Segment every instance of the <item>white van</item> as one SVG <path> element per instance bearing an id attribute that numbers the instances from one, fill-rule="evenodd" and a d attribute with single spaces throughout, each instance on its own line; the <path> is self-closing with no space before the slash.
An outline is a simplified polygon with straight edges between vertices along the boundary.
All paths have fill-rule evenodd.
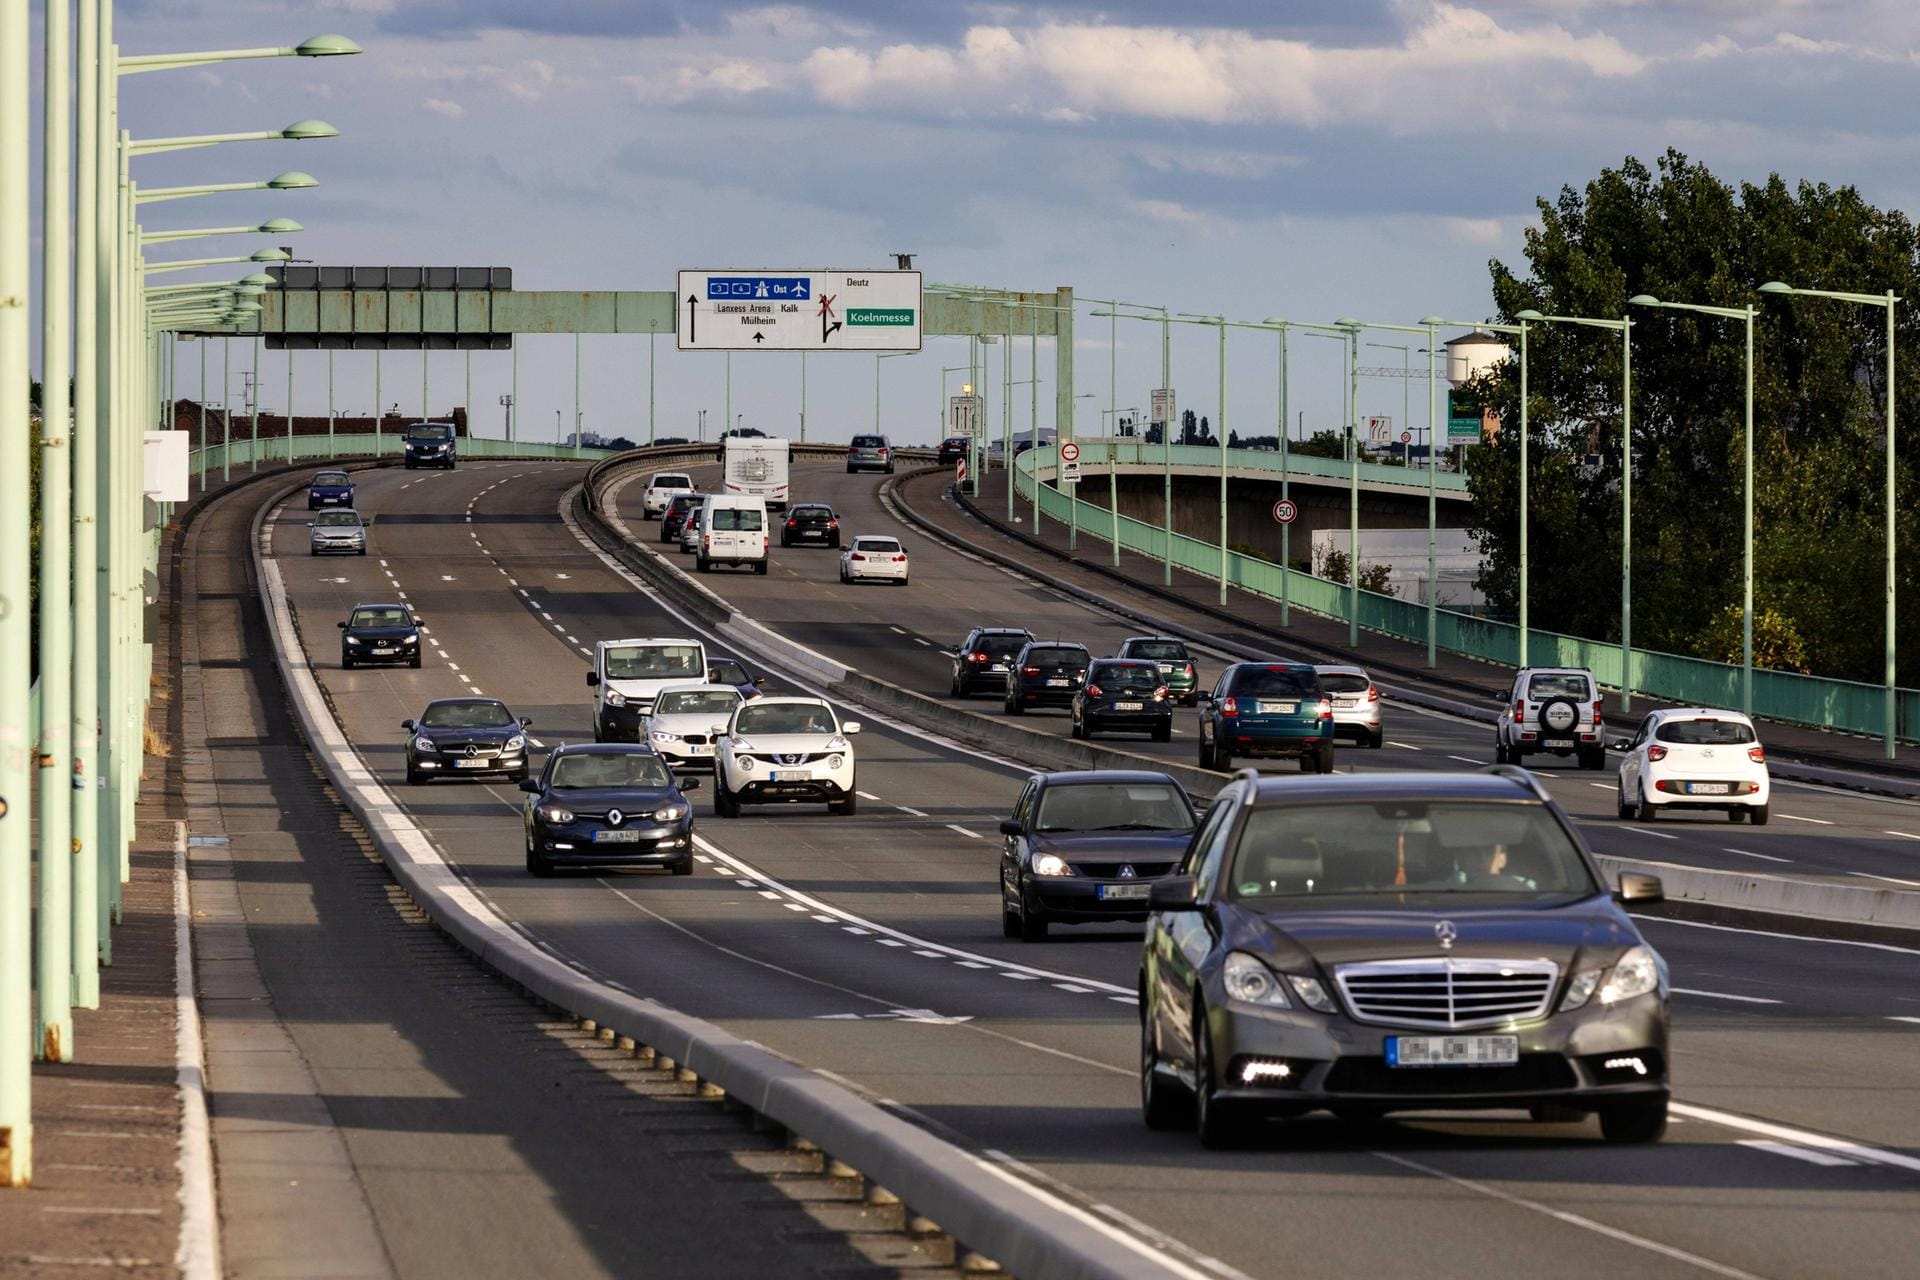
<path id="1" fill-rule="evenodd" d="M 777 438 L 728 436 L 723 442 L 722 459 L 724 466 L 723 489 L 726 494 L 760 498 L 771 508 L 784 510 L 790 499 L 789 441 Z"/>
<path id="2" fill-rule="evenodd" d="M 756 574 L 767 574 L 770 520 L 766 504 L 761 498 L 730 495 L 711 495 L 702 503 L 700 543 L 696 551 L 698 570 L 705 574 L 714 564 L 751 565 Z"/>
<path id="3" fill-rule="evenodd" d="M 646 742 L 646 722 L 660 690 L 671 685 L 705 681 L 707 668 L 706 654 L 701 641 L 681 638 L 635 638 L 599 641 L 595 646 L 593 666 L 585 678 L 595 697 L 595 741 L 600 742 Z"/>

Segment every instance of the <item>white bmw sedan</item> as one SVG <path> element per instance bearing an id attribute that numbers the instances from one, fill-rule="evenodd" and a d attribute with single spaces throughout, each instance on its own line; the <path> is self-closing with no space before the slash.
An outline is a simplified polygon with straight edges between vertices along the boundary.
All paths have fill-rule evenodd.
<path id="1" fill-rule="evenodd" d="M 906 549 L 896 538 L 880 536 L 859 536 L 841 554 L 840 579 L 845 583 L 872 580 L 890 581 L 905 586 L 909 578 L 909 563 Z"/>
<path id="2" fill-rule="evenodd" d="M 724 733 L 733 712 L 743 701 L 740 691 L 730 685 L 687 683 L 663 686 L 658 692 L 646 725 L 648 743 L 672 768 L 680 770 L 712 768 L 716 740 Z"/>
<path id="3" fill-rule="evenodd" d="M 1758 826 L 1768 822 L 1771 783 L 1764 753 L 1751 719 L 1739 712 L 1702 708 L 1672 708 L 1653 711 L 1642 722 L 1634 738 L 1611 744 L 1626 755 L 1618 769 L 1618 812 L 1620 818 L 1652 822 L 1664 811 L 1700 809 L 1723 811 L 1731 822 L 1744 818 Z"/>
<path id="4" fill-rule="evenodd" d="M 850 738 L 861 730 L 858 722 L 840 720 L 830 703 L 815 698 L 766 696 L 741 704 L 734 712 L 727 730 L 715 745 L 714 813 L 724 819 L 738 818 L 742 804 L 825 802 L 833 814 L 848 815 L 856 812 L 855 755 Z"/>

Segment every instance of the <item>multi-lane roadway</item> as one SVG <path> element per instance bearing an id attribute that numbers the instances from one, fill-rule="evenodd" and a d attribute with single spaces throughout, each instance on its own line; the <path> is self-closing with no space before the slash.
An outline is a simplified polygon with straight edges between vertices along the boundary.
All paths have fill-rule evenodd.
<path id="1" fill-rule="evenodd" d="M 1063 932 L 1043 946 L 1002 939 L 996 890 L 997 828 L 1027 770 L 858 710 L 861 813 L 768 809 L 722 824 L 701 792 L 697 875 L 601 874 L 535 881 L 524 873 L 519 793 L 503 782 L 406 786 L 399 723 L 434 697 L 484 691 L 532 718 L 541 745 L 591 737 L 586 657 L 596 639 L 699 631 L 587 546 L 560 514 L 579 467 L 505 462 L 427 475 L 386 470 L 362 476 L 358 506 L 375 519 L 368 557 L 310 559 L 298 499 L 272 519 L 268 538 L 318 676 L 348 736 L 459 873 L 520 931 L 593 976 L 720 1023 L 897 1108 L 1162 1246 L 1200 1275 L 1507 1274 L 1528 1266 L 1570 1275 L 1897 1275 L 1920 1253 L 1919 950 L 1651 920 L 1644 926 L 1675 972 L 1675 1077 L 1680 1123 L 1658 1147 L 1603 1148 L 1591 1125 L 1534 1125 L 1508 1115 L 1373 1123 L 1295 1121 L 1249 1151 L 1222 1155 L 1140 1125 L 1137 1103 L 1136 928 Z M 1136 628 L 904 530 L 875 497 L 879 478 L 796 464 L 796 498 L 833 501 L 847 531 L 900 534 L 915 557 L 910 588 L 840 586 L 833 552 L 776 549 L 769 577 L 715 574 L 706 583 L 770 627 L 852 666 L 937 696 L 947 688 L 946 646 L 976 622 L 1011 624 L 1105 648 Z M 1783 788 L 1767 830 L 1690 818 L 1650 831 L 1614 821 L 1610 776 L 1546 768 L 1550 786 L 1600 851 L 1750 870 L 1908 878 L 1920 809 L 1869 797 Z M 1488 759 L 1486 728 L 1395 706 L 1382 751 L 1341 750 L 1340 768 L 1465 768 Z M 399 598 L 417 607 L 431 639 L 422 669 L 339 670 L 336 623 L 355 602 Z M 1171 745 L 1130 748 L 1193 762 L 1191 713 Z M 619 502 L 637 536 L 650 537 L 631 486 Z M 1027 716 L 1026 726 L 1065 732 L 1064 717 Z"/>

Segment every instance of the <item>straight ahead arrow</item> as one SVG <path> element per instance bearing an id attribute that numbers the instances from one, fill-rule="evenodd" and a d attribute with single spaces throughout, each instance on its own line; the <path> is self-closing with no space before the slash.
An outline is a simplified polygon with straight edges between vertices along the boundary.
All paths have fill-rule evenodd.
<path id="1" fill-rule="evenodd" d="M 757 330 L 752 336 L 756 344 L 763 342 L 765 333 Z"/>
<path id="2" fill-rule="evenodd" d="M 690 293 L 687 299 L 688 321 L 688 342 L 691 346 L 696 340 L 695 318 L 697 297 Z"/>

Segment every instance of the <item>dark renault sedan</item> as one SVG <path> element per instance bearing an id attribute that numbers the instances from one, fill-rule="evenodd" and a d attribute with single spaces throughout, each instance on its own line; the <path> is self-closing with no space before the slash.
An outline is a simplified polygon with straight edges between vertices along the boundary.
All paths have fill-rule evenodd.
<path id="1" fill-rule="evenodd" d="M 486 697 L 462 697 L 433 700 L 418 719 L 403 720 L 400 725 L 409 732 L 406 746 L 407 782 L 418 785 L 439 776 L 503 774 L 514 780 L 527 779 L 529 767 L 525 729 L 531 726 L 529 718 L 515 718 L 503 702 Z"/>
<path id="2" fill-rule="evenodd" d="M 418 669 L 421 665 L 419 619 L 406 604 L 396 603 L 360 603 L 351 610 L 348 618 L 338 624 L 342 632 L 342 667 L 347 670 L 361 665 L 402 664 Z"/>
<path id="3" fill-rule="evenodd" d="M 1089 740 L 1104 732 L 1120 731 L 1146 733 L 1155 742 L 1170 742 L 1173 716 L 1170 688 L 1157 663 L 1143 660 L 1098 659 L 1087 670 L 1084 686 L 1076 692 L 1072 705 L 1072 737 Z"/>
<path id="4" fill-rule="evenodd" d="M 1564 814 L 1535 779 L 1514 767 L 1497 767 L 1479 774 L 1386 773 L 1278 780 L 1244 770 L 1216 797 L 1178 875 L 1155 884 L 1139 980 L 1143 1116 L 1152 1128 L 1192 1122 L 1207 1146 L 1229 1146 L 1252 1135 L 1261 1120 L 1326 1109 L 1341 1117 L 1373 1117 L 1402 1110 L 1519 1109 L 1544 1122 L 1595 1112 L 1609 1142 L 1651 1142 L 1664 1134 L 1668 1104 L 1669 983 L 1665 962 L 1640 936 L 1624 905 L 1660 901 L 1659 879 L 1626 873 L 1616 894 Z"/>
<path id="5" fill-rule="evenodd" d="M 1030 779 L 1016 802 L 1013 816 L 999 825 L 1003 841 L 1000 872 L 1004 935 L 1030 941 L 1045 938 L 1051 923 L 1103 923 L 1145 920 L 1151 884 L 1177 870 L 1195 825 L 1195 811 L 1185 791 L 1171 777 L 1158 772 L 1108 770 L 1043 774 Z"/>
<path id="6" fill-rule="evenodd" d="M 647 746 L 624 744 L 581 744 L 561 747 L 550 754 L 540 778 L 521 781 L 519 789 L 529 794 L 524 809 L 527 871 L 536 876 L 550 876 L 559 867 L 651 866 L 669 868 L 675 876 L 693 873 L 693 816 L 684 793 L 699 788 L 698 780 L 676 781 L 667 763 Z"/>

